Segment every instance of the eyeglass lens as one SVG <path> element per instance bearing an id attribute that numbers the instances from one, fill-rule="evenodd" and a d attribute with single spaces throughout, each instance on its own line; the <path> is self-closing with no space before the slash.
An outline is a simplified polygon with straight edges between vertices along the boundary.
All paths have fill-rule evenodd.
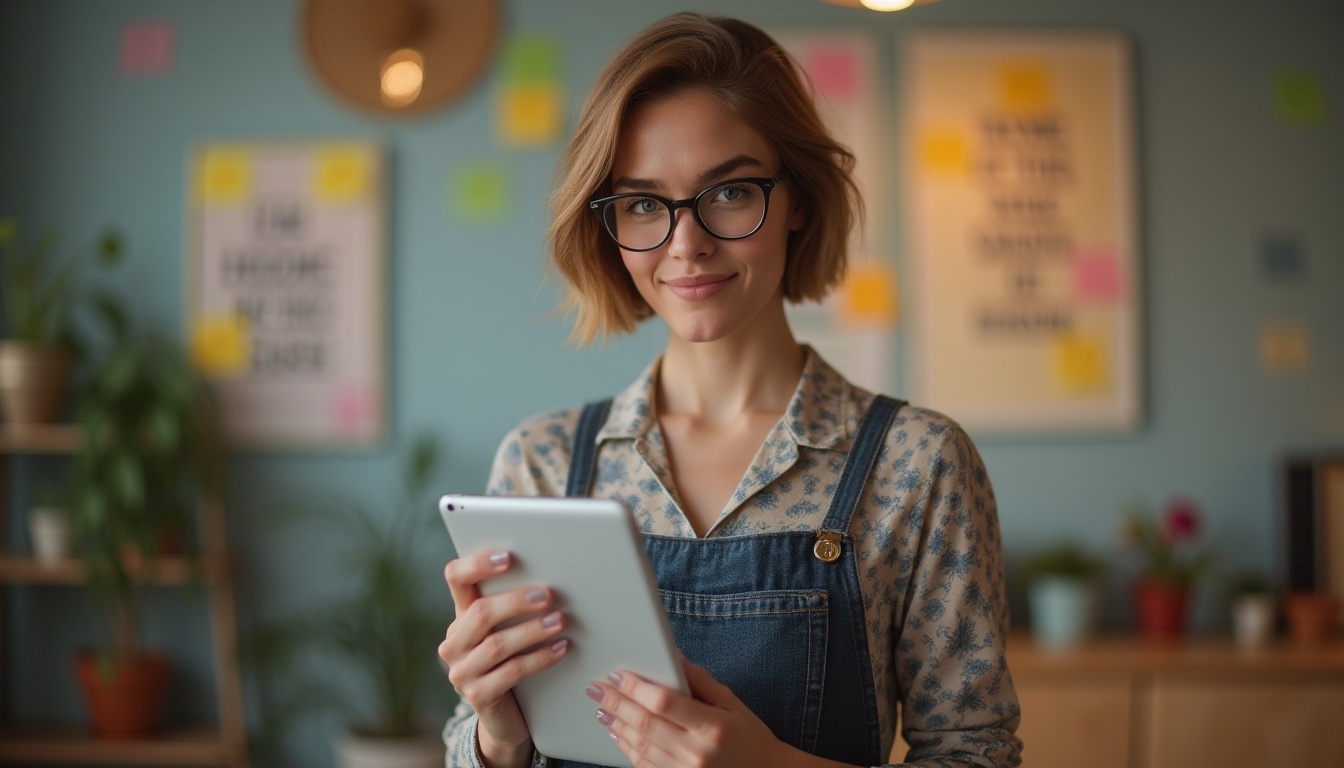
<path id="1" fill-rule="evenodd" d="M 759 183 L 748 181 L 729 181 L 708 188 L 695 199 L 694 210 L 701 224 L 712 234 L 720 238 L 733 239 L 751 235 L 762 224 L 766 210 L 766 195 Z M 623 247 L 634 250 L 652 249 L 668 238 L 674 224 L 673 212 L 660 199 L 643 196 L 629 196 L 610 201 L 604 206 L 603 219 L 610 234 Z"/>

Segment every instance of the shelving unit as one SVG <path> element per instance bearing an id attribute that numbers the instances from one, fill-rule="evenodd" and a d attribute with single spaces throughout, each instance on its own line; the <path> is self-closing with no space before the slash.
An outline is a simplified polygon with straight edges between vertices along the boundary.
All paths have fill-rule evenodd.
<path id="1" fill-rule="evenodd" d="M 222 509 L 216 499 L 203 500 L 199 510 L 201 553 L 196 557 L 168 557 L 134 567 L 131 571 L 146 585 L 173 586 L 202 585 L 209 603 L 219 719 L 218 728 L 189 728 L 172 730 L 152 739 L 129 741 L 96 740 L 81 726 L 34 726 L 6 724 L 0 727 L 0 763 L 35 763 L 109 765 L 189 765 L 249 768 L 240 678 L 237 659 L 236 614 Z M 6 472 L 4 457 L 9 454 L 74 454 L 83 438 L 77 427 L 65 425 L 17 427 L 0 426 L 0 585 L 24 585 L 36 588 L 52 585 L 83 585 L 84 568 L 79 560 L 49 565 L 13 551 L 5 540 L 9 525 L 3 524 Z"/>

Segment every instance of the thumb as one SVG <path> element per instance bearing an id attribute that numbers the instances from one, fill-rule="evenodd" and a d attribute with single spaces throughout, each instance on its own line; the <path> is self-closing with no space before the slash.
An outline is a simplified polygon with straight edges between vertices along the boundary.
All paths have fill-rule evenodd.
<path id="1" fill-rule="evenodd" d="M 712 705 L 726 707 L 739 704 L 739 700 L 731 689 L 715 680 L 709 672 L 701 667 L 694 664 L 683 656 L 682 661 L 683 668 L 691 694 L 696 699 Z"/>

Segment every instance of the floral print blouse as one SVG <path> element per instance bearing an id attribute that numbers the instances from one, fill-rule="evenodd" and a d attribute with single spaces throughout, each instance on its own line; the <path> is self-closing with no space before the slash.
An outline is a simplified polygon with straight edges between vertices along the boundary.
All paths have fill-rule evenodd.
<path id="1" fill-rule="evenodd" d="M 848 532 L 855 541 L 883 744 L 892 745 L 899 712 L 910 765 L 1014 766 L 1020 763 L 1021 742 L 1014 735 L 1020 712 L 1004 653 L 1007 611 L 996 504 L 987 472 L 969 437 L 954 421 L 934 411 L 907 405 L 896 416 Z M 804 372 L 783 418 L 775 425 L 707 537 L 818 529 L 824 518 L 859 423 L 874 395 L 850 384 L 809 348 Z M 696 535 L 680 509 L 653 404 L 660 358 L 615 399 L 599 438 L 598 466 L 592 496 L 626 501 L 647 534 L 692 537 Z M 495 458 L 488 489 L 491 494 L 563 496 L 578 407 L 530 417 L 505 437 Z M 445 728 L 448 766 L 478 767 L 474 714 L 464 701 Z M 537 756 L 533 768 L 547 764 Z"/>

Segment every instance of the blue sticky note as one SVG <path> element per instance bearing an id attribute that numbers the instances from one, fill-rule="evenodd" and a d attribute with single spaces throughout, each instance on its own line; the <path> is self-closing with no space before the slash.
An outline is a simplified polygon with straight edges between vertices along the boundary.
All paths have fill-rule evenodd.
<path id="1" fill-rule="evenodd" d="M 1305 257 L 1299 240 L 1295 237 L 1284 235 L 1268 235 L 1262 238 L 1260 245 L 1261 268 L 1265 276 L 1278 279 L 1301 277 L 1306 270 Z"/>

